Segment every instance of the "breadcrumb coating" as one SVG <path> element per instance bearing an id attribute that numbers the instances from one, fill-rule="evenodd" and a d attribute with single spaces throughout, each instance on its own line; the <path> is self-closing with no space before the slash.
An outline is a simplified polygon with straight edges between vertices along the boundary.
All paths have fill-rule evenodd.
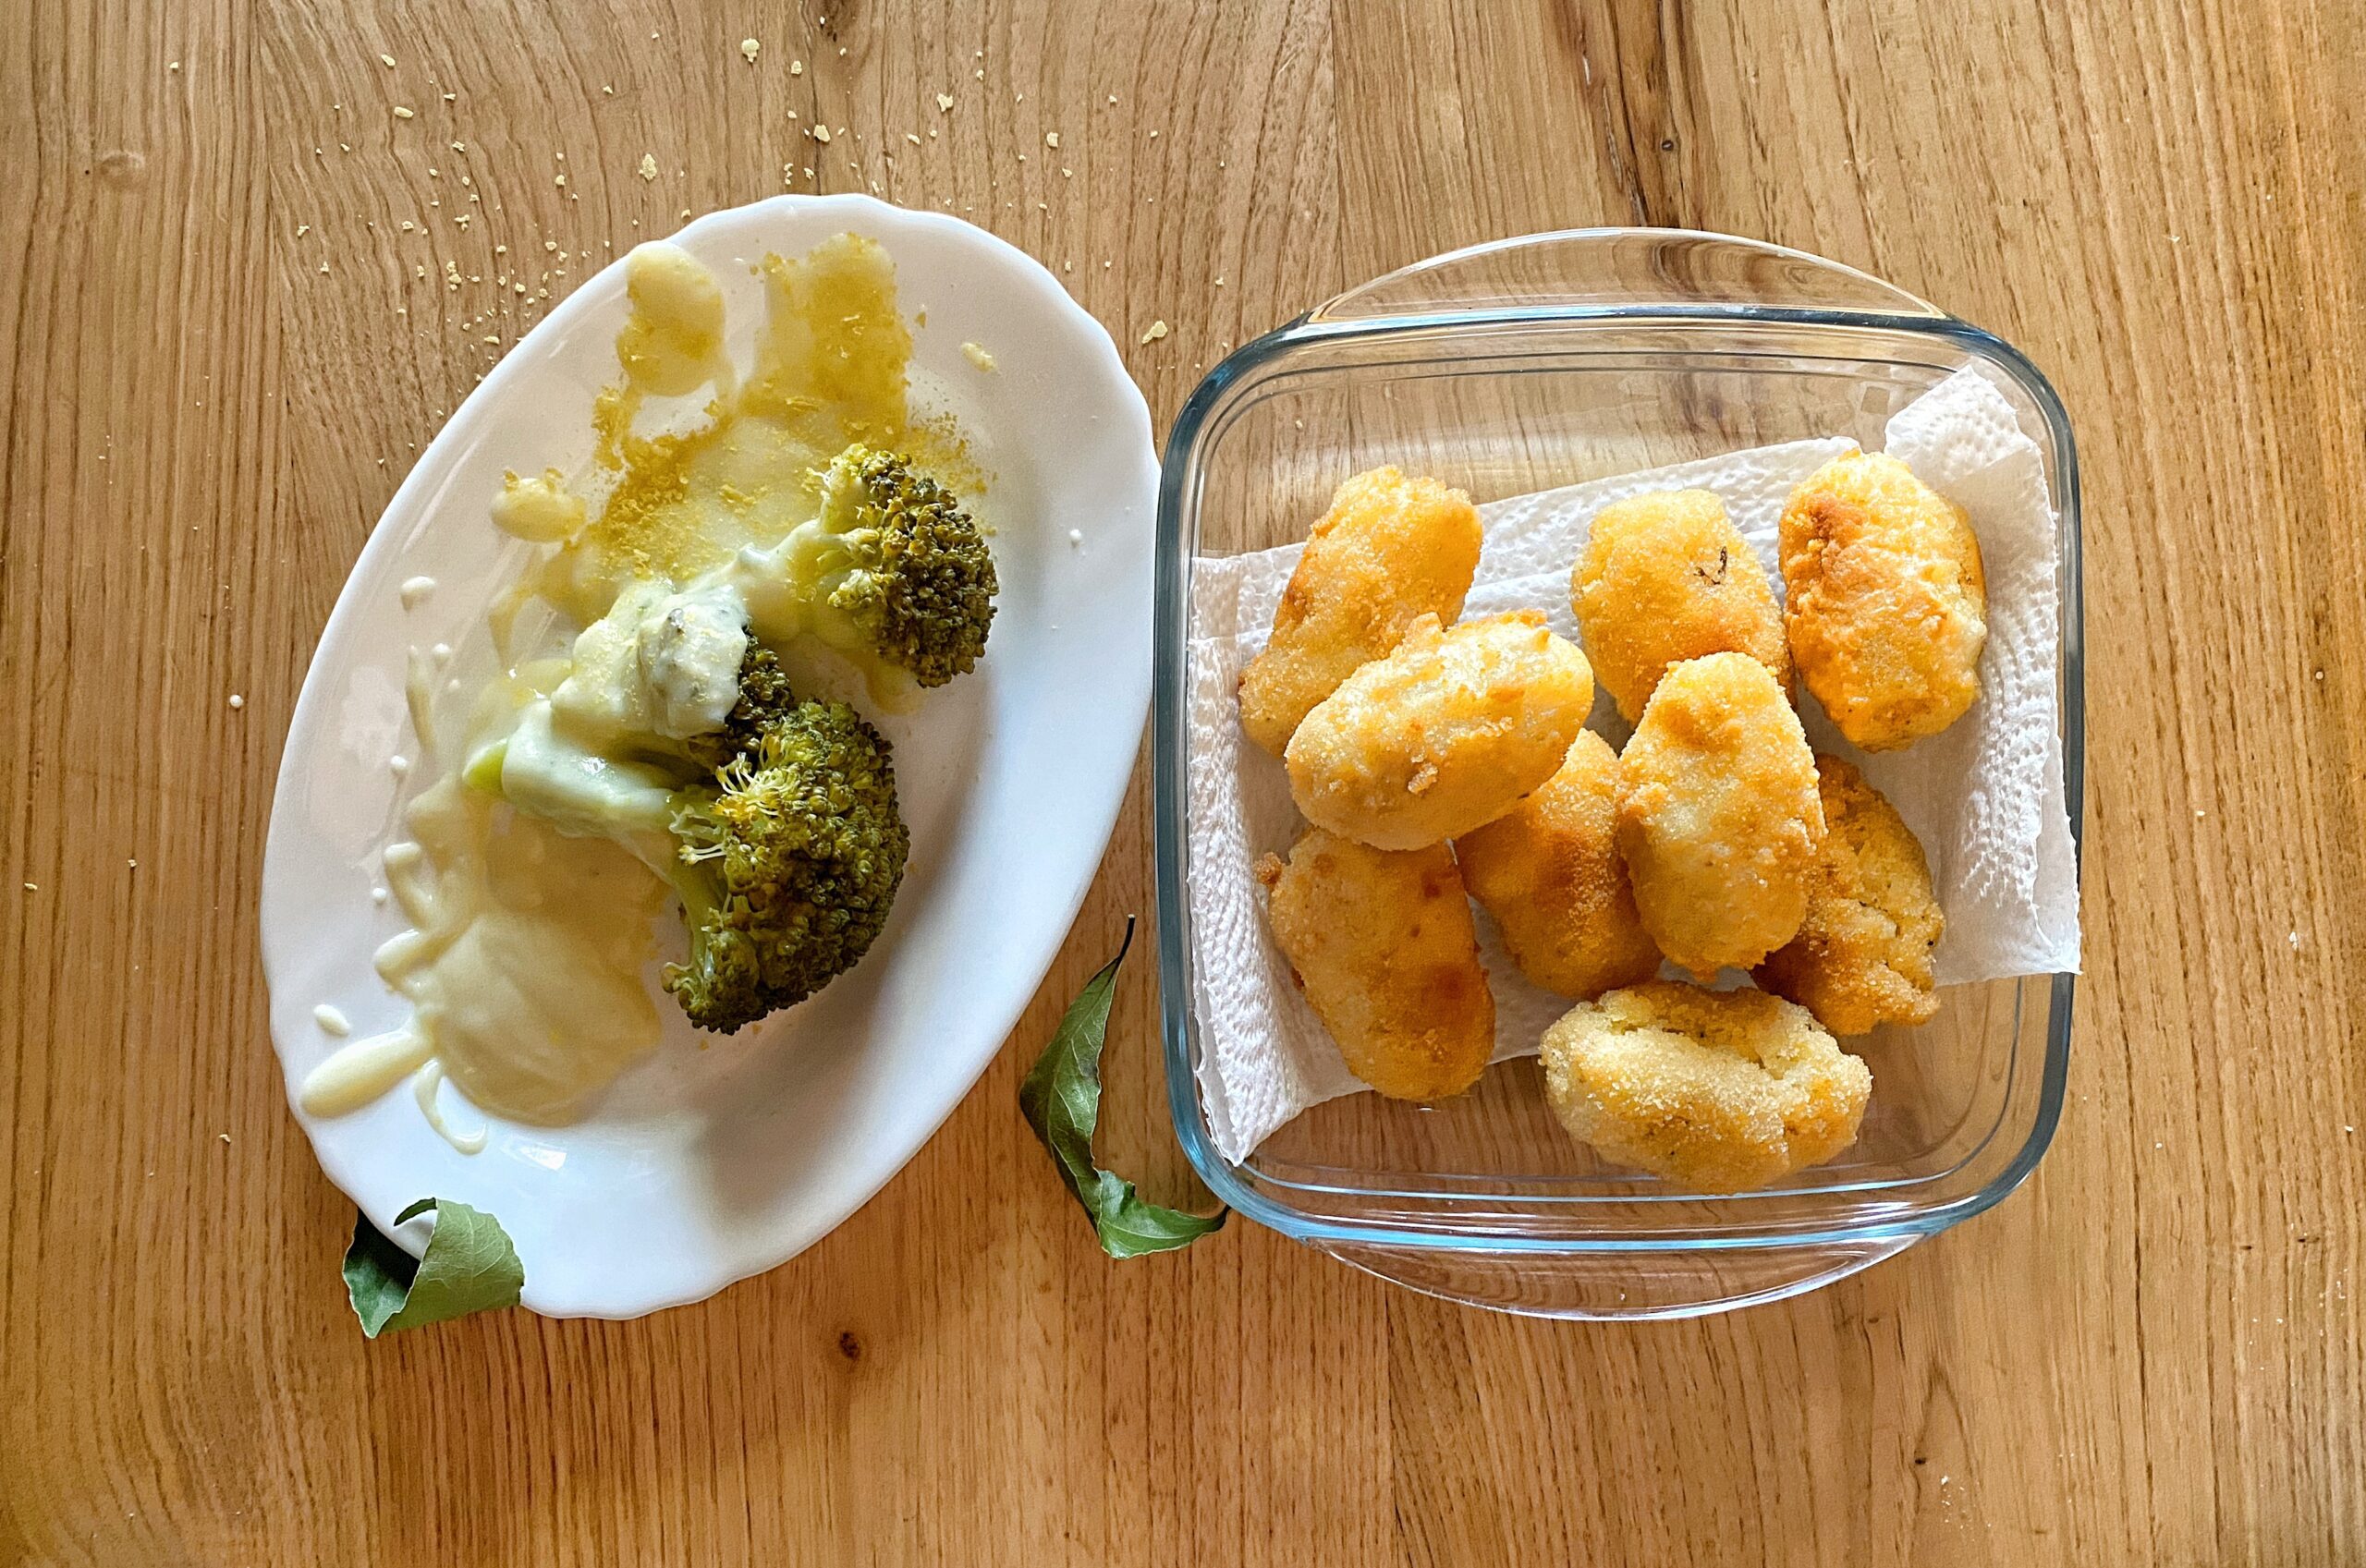
<path id="1" fill-rule="evenodd" d="M 1576 647 L 1548 631 L 1542 613 L 1531 610 L 1481 618 L 1442 631 L 1433 616 L 1421 617 L 1394 652 L 1358 670 L 1307 715 L 1284 751 L 1294 798 L 1309 822 L 1380 848 L 1412 849 L 1440 843 L 1499 817 L 1556 772 L 1582 725 L 1593 696 L 1591 671 Z"/>
<path id="2" fill-rule="evenodd" d="M 1920 1025 L 1936 1014 L 1932 955 L 1945 927 L 1921 845 L 1894 808 L 1846 760 L 1822 755 L 1817 760 L 1819 793 L 1827 830 L 1810 883 L 1807 911 L 1798 934 L 1754 972 L 1761 987 L 1807 1007 L 1827 1029 L 1843 1036 L 1864 1035 L 1882 1024 Z"/>
<path id="3" fill-rule="evenodd" d="M 1458 617 L 1475 573 L 1482 544 L 1482 523 L 1467 494 L 1427 478 L 1409 478 L 1392 466 L 1352 476 L 1338 487 L 1324 516 L 1316 522 L 1276 608 L 1269 642 L 1239 677 L 1242 728 L 1257 745 L 1278 757 L 1307 713 L 1358 668 L 1394 650 L 1416 618 L 1427 613 L 1448 624 Z"/>
<path id="4" fill-rule="evenodd" d="M 1267 893 L 1269 925 L 1305 996 L 1357 1077 L 1390 1098 L 1432 1101 L 1459 1094 L 1476 1081 L 1491 1055 L 1494 1039 L 1494 1004 L 1480 958 L 1463 880 L 1444 844 L 1405 852 L 1376 850 L 1314 828 L 1300 837 L 1287 862 L 1269 854 L 1253 870 Z"/>
<path id="5" fill-rule="evenodd" d="M 1578 1004 L 1544 1034 L 1541 1051 L 1549 1104 L 1567 1129 L 1607 1160 L 1640 1168 L 1706 1194 L 1750 1190 L 1833 1158 L 1854 1143 L 1870 1095 L 1872 1078 L 1863 1061 L 1844 1052 L 1804 1008 L 1759 991 L 1712 992 L 1683 982 L 1653 981 Z"/>
<path id="6" fill-rule="evenodd" d="M 1720 497 L 1707 490 L 1658 492 L 1614 503 L 1592 517 L 1588 543 L 1572 574 L 1571 601 L 1594 674 L 1628 722 L 1634 722 L 1669 665 L 1720 651 L 1742 652 L 1764 663 L 1788 696 L 1792 687 L 1792 661 L 1774 592 L 1761 560 L 1729 520 Z"/>
<path id="7" fill-rule="evenodd" d="M 1666 957 L 1705 979 L 1725 966 L 1750 967 L 1795 936 L 1805 915 L 1809 875 L 1823 830 L 1814 760 L 1797 716 L 1766 667 L 1745 654 L 1721 653 L 1677 664 L 1662 678 L 1622 756 L 1616 840 L 1627 866 L 1641 921 Z"/>
<path id="8" fill-rule="evenodd" d="M 1979 545 L 1966 512 L 1925 485 L 1898 458 L 1860 452 L 1833 460 L 1794 491 L 1780 519 L 1780 565 L 1787 590 L 1786 628 L 1801 677 L 1845 737 L 1868 752 L 1893 749 L 1944 730 L 1966 711 L 1980 693 L 1978 664 L 1986 638 L 1984 577 Z"/>
<path id="9" fill-rule="evenodd" d="M 1556 774 L 1508 813 L 1455 841 L 1455 854 L 1471 895 L 1493 916 L 1509 953 L 1525 977 L 1542 988 L 1572 997 L 1587 997 L 1652 978 L 1660 969 L 1661 954 L 1641 925 L 1615 836 L 1618 758 L 1600 735 L 1581 731 Z"/>

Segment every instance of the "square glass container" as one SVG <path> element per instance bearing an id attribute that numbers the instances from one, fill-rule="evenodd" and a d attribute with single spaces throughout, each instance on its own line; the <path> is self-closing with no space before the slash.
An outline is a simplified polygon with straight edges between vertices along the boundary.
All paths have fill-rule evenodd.
<path id="1" fill-rule="evenodd" d="M 1599 1161 L 1552 1119 L 1533 1058 L 1494 1064 L 1470 1094 L 1432 1108 L 1358 1093 L 1310 1109 L 1236 1165 L 1216 1149 L 1198 1088 L 1186 796 L 1194 760 L 1186 711 L 1195 562 L 1299 541 L 1343 478 L 1385 462 L 1433 476 L 1487 501 L 1774 443 L 1839 434 L 1878 450 L 1889 415 L 1966 364 L 1987 366 L 2042 450 L 2059 521 L 2060 727 L 2073 838 L 2081 815 L 2083 748 L 2078 472 L 2067 417 L 2044 377 L 2010 345 L 1877 279 L 1833 262 L 1755 241 L 1687 231 L 1612 229 L 1538 235 L 1447 254 L 1381 278 L 1241 348 L 1213 369 L 1177 418 L 1165 458 L 1159 522 L 1153 727 L 1163 1028 L 1172 1114 L 1188 1157 L 1217 1196 L 1245 1216 L 1412 1289 L 1503 1310 L 1574 1318 L 1683 1317 L 1781 1298 L 1844 1276 L 1994 1205 L 2028 1175 L 2050 1141 L 2062 1103 L 2072 1022 L 2073 975 L 2039 976 L 1944 990 L 1933 1022 L 1851 1042 L 1872 1068 L 1877 1087 L 1858 1143 L 1835 1161 L 1749 1195 L 1706 1198 Z"/>

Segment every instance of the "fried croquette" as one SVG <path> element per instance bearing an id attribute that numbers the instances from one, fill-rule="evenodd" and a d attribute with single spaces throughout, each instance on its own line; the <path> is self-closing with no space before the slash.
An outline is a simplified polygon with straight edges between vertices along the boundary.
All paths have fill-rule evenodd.
<path id="1" fill-rule="evenodd" d="M 1621 757 L 1616 841 L 1628 869 L 1641 922 L 1667 958 L 1705 978 L 1723 966 L 1749 967 L 1794 937 L 1805 914 L 1809 876 L 1823 830 L 1813 757 L 1797 716 L 1766 667 L 1747 655 L 1727 652 L 1677 663 L 1661 679 Z"/>
<path id="2" fill-rule="evenodd" d="M 1386 849 L 1419 849 L 1466 833 L 1501 815 L 1557 772 L 1592 702 L 1589 663 L 1576 647 L 1548 631 L 1542 613 L 1529 610 L 1482 618 L 1442 631 L 1433 616 L 1419 619 L 1395 651 L 1357 670 L 1306 716 L 1284 751 L 1294 798 L 1306 820 L 1340 835 Z"/>
<path id="3" fill-rule="evenodd" d="M 1617 756 L 1599 735 L 1581 730 L 1556 774 L 1503 816 L 1455 841 L 1455 854 L 1470 893 L 1494 918 L 1510 954 L 1524 976 L 1543 989 L 1572 997 L 1587 997 L 1652 978 L 1660 969 L 1661 954 L 1641 927 L 1624 865 L 1614 842 L 1617 777 Z"/>
<path id="4" fill-rule="evenodd" d="M 1921 845 L 1893 807 L 1845 760 L 1820 755 L 1816 770 L 1826 833 L 1810 879 L 1806 915 L 1797 935 L 1754 971 L 1761 987 L 1808 1008 L 1825 1027 L 1839 1036 L 1862 1035 L 1885 1023 L 1921 1025 L 1936 1012 L 1932 955 L 1945 927 Z"/>
<path id="5" fill-rule="evenodd" d="M 1676 662 L 1721 651 L 1743 652 L 1765 664 L 1787 695 L 1792 687 L 1792 662 L 1772 587 L 1759 558 L 1732 524 L 1718 495 L 1703 489 L 1649 493 L 1614 503 L 1592 517 L 1589 541 L 1572 574 L 1569 596 L 1594 673 L 1628 722 L 1634 722 L 1666 669 Z"/>
<path id="6" fill-rule="evenodd" d="M 1978 664 L 1986 637 L 1984 578 L 1979 545 L 1966 513 L 1917 479 L 1906 464 L 1887 455 L 1857 453 L 1833 460 L 1793 492 L 1780 518 L 1780 565 L 1787 590 L 1786 627 L 1801 677 L 1845 737 L 1868 752 L 1892 749 L 1943 730 L 1960 717 L 1980 693 Z"/>
<path id="7" fill-rule="evenodd" d="M 1481 962 L 1464 882 L 1447 848 L 1442 844 L 1413 851 L 1380 851 L 1312 828 L 1299 840 L 1287 862 L 1271 854 L 1259 860 L 1253 873 L 1267 891 L 1269 924 L 1299 985 L 1356 1077 L 1390 1098 L 1432 1101 L 1458 1094 L 1475 1082 L 1490 1058 L 1494 1038 L 1494 1004 Z"/>
<path id="8" fill-rule="evenodd" d="M 1745 1191 L 1832 1159 L 1855 1141 L 1872 1084 L 1866 1064 L 1847 1052 L 1800 1006 L 1756 991 L 1713 992 L 1681 982 L 1653 981 L 1579 1003 L 1545 1032 L 1541 1050 L 1548 1101 L 1565 1127 L 1607 1160 L 1641 1168 L 1706 1194 Z"/>
<path id="9" fill-rule="evenodd" d="M 1274 613 L 1271 640 L 1239 677 L 1242 728 L 1256 744 L 1278 757 L 1304 716 L 1357 668 L 1395 650 L 1416 617 L 1428 613 L 1449 624 L 1458 617 L 1481 553 L 1482 524 L 1468 496 L 1431 479 L 1407 477 L 1391 466 L 1353 476 L 1337 488 L 1327 512 L 1315 525 Z"/>

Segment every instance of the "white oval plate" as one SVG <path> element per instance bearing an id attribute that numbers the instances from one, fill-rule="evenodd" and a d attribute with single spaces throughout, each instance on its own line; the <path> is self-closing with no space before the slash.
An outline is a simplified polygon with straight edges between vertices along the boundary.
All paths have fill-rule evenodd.
<path id="1" fill-rule="evenodd" d="M 793 1257 L 847 1218 L 909 1159 L 981 1075 L 1047 970 L 1096 871 L 1136 759 L 1148 701 L 1156 463 L 1146 407 L 1105 331 L 1033 259 L 971 225 L 856 196 L 782 197 L 700 218 L 674 237 L 722 277 L 735 357 L 745 365 L 762 316 L 761 287 L 737 261 L 799 253 L 843 230 L 876 237 L 895 260 L 905 314 L 926 310 L 912 358 L 915 406 L 953 411 L 994 482 L 980 515 L 992 525 L 1002 596 L 979 671 L 931 694 L 914 718 L 886 721 L 914 848 L 890 925 L 866 960 L 820 996 L 760 1027 L 704 1044 L 665 997 L 665 1039 L 579 1124 L 555 1130 L 492 1121 L 485 1150 L 463 1157 L 430 1128 L 405 1086 L 356 1113 L 325 1120 L 297 1112 L 327 1174 L 383 1229 L 416 1197 L 455 1197 L 497 1216 L 526 1268 L 525 1306 L 553 1316 L 628 1317 L 697 1299 Z M 316 1003 L 338 1005 L 361 1034 L 396 1026 L 408 1012 L 372 971 L 372 953 L 403 921 L 371 897 L 402 808 L 429 776 L 394 777 L 387 759 L 416 752 L 401 700 L 408 650 L 449 642 L 466 679 L 490 671 L 484 609 L 525 558 L 486 516 L 505 469 L 587 468 L 592 396 L 616 375 L 612 341 L 624 315 L 622 266 L 613 263 L 558 305 L 465 401 L 400 486 L 339 595 L 297 703 L 279 774 L 262 877 L 262 933 L 273 1033 L 290 1094 L 335 1045 L 312 1018 Z M 416 575 L 441 586 L 408 613 L 396 589 Z M 446 1111 L 463 1129 L 485 1119 L 445 1088 Z M 427 1228 L 417 1221 L 392 1234 L 416 1253 Z M 971 340 L 999 362 L 983 373 L 962 353 Z"/>

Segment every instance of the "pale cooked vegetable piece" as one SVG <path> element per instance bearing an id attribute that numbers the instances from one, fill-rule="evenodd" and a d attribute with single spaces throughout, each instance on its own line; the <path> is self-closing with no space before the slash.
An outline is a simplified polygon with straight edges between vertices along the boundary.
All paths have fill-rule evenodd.
<path id="1" fill-rule="evenodd" d="M 1818 757 L 1819 791 L 1827 831 L 1811 881 L 1807 913 L 1798 934 L 1754 972 L 1761 987 L 1809 1008 L 1824 1027 L 1838 1035 L 1862 1035 L 1885 1023 L 1921 1025 L 1936 1014 L 1932 955 L 1945 927 L 1921 845 L 1892 805 L 1841 758 Z"/>
<path id="2" fill-rule="evenodd" d="M 1456 857 L 1471 893 L 1494 919 L 1511 956 L 1530 981 L 1565 996 L 1586 997 L 1650 978 L 1658 972 L 1663 956 L 1640 924 L 1625 866 L 1614 843 L 1618 760 L 1605 740 L 1591 731 L 1582 731 L 1554 777 L 1505 815 L 1455 841 Z"/>
<path id="3" fill-rule="evenodd" d="M 1482 528 L 1467 494 L 1429 479 L 1407 476 L 1392 466 L 1352 476 L 1338 487 L 1324 516 L 1314 526 L 1275 611 L 1270 641 L 1239 677 L 1242 728 L 1257 745 L 1278 757 L 1305 715 L 1359 667 L 1395 650 L 1416 617 L 1428 613 L 1449 624 L 1459 615 L 1480 557 Z"/>
<path id="4" fill-rule="evenodd" d="M 1896 748 L 1943 730 L 1960 717 L 1980 694 L 1978 666 L 1986 636 L 1984 577 L 1979 544 L 1965 510 L 1930 489 L 1896 457 L 1859 452 L 1833 460 L 1793 492 L 1780 520 L 1780 565 L 1787 590 L 1786 629 L 1801 677 L 1846 738 L 1870 752 Z"/>
<path id="5" fill-rule="evenodd" d="M 1728 518 L 1721 498 L 1707 490 L 1657 492 L 1613 503 L 1592 517 L 1588 543 L 1572 573 L 1571 602 L 1594 673 L 1626 719 L 1634 722 L 1666 669 L 1676 662 L 1721 651 L 1743 652 L 1764 663 L 1788 695 L 1793 667 L 1781 616 L 1764 566 Z"/>
<path id="6" fill-rule="evenodd" d="M 1433 616 L 1418 620 L 1396 651 L 1360 669 L 1306 716 L 1285 752 L 1294 799 L 1310 822 L 1377 847 L 1407 850 L 1436 844 L 1491 821 L 1554 775 L 1582 725 L 1593 694 L 1591 672 L 1581 652 L 1546 628 L 1542 613 L 1523 611 L 1470 621 L 1442 632 Z"/>
<path id="7" fill-rule="evenodd" d="M 1621 757 L 1617 842 L 1627 864 L 1641 921 L 1666 957 L 1705 978 L 1726 966 L 1749 967 L 1795 936 L 1805 915 L 1809 875 L 1823 830 L 1813 757 L 1796 714 L 1764 665 L 1741 653 L 1721 653 L 1675 665 L 1661 681 Z"/>
<path id="8" fill-rule="evenodd" d="M 1828 1161 L 1854 1142 L 1870 1097 L 1872 1076 L 1862 1060 L 1844 1052 L 1804 1008 L 1759 991 L 1713 992 L 1683 982 L 1653 981 L 1579 1003 L 1546 1031 L 1540 1047 L 1549 1104 L 1570 1133 L 1616 1163 L 1637 1166 L 1704 1193 L 1732 1193 L 1763 1185 L 1796 1171 Z"/>
<path id="9" fill-rule="evenodd" d="M 1269 854 L 1256 865 L 1255 875 L 1267 891 L 1270 927 L 1302 991 L 1356 1077 L 1391 1098 L 1430 1101 L 1459 1094 L 1476 1081 L 1493 1051 L 1495 1005 L 1480 961 L 1470 904 L 1452 856 L 1443 844 L 1409 853 L 1377 850 L 1312 828 L 1299 840 L 1287 862 Z"/>

